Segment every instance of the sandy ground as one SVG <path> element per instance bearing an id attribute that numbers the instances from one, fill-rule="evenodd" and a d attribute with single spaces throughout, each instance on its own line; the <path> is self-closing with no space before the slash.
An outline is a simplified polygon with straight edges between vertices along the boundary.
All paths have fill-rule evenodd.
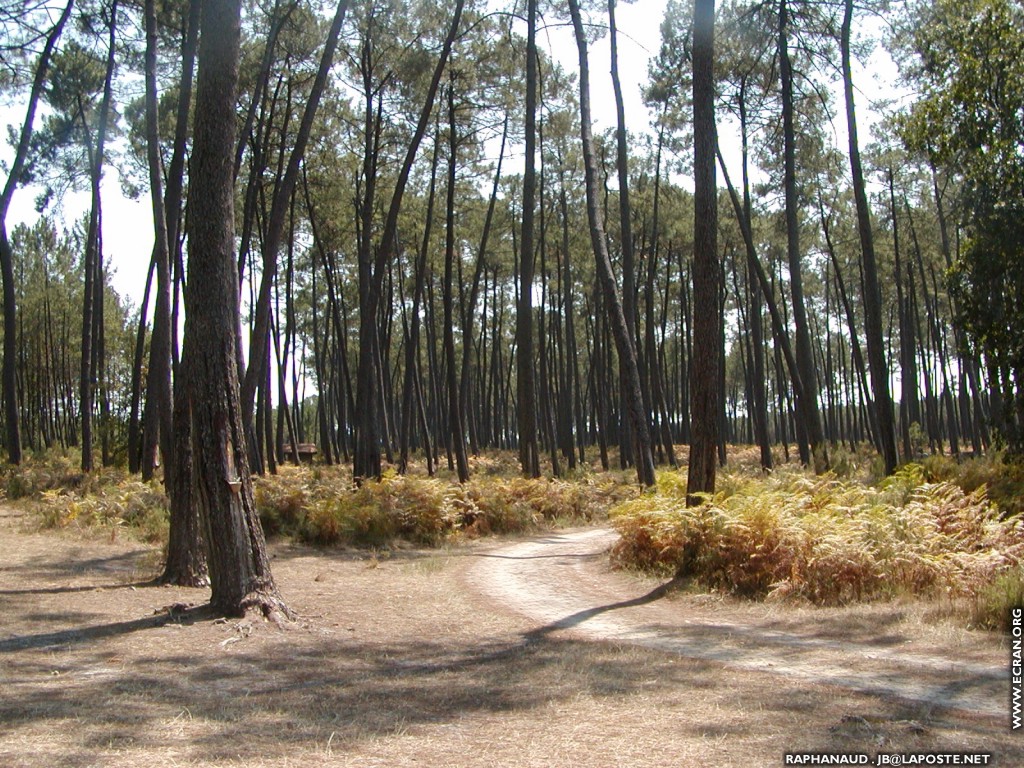
<path id="1" fill-rule="evenodd" d="M 789 610 L 789 626 L 773 627 L 754 611 L 722 606 L 710 611 L 686 601 L 668 599 L 671 584 L 651 584 L 613 572 L 606 566 L 606 553 L 617 540 L 614 531 L 594 528 L 552 534 L 484 553 L 472 570 L 474 581 L 500 604 L 505 604 L 543 624 L 538 634 L 573 628 L 588 639 L 635 644 L 733 668 L 756 671 L 900 699 L 919 704 L 997 718 L 1006 714 L 1007 659 L 1005 649 L 992 642 L 965 647 L 963 637 L 919 638 L 892 635 L 886 621 L 879 622 L 875 631 L 854 635 L 849 620 L 853 612 L 832 613 L 817 612 L 813 622 L 793 622 L 798 614 Z"/>
<path id="2" fill-rule="evenodd" d="M 145 586 L 158 566 L 158 552 L 130 541 L 99 540 L 71 532 L 37 533 L 17 510 L 1 509 L 0 522 L 0 766 L 665 766 L 782 766 L 787 752 L 882 753 L 926 751 L 991 753 L 989 765 L 1024 766 L 1024 740 L 1008 728 L 1008 645 L 1001 635 L 960 630 L 943 619 L 943 608 L 910 603 L 828 610 L 748 603 L 666 590 L 656 581 L 610 571 L 603 553 L 610 535 L 596 528 L 519 540 L 478 542 L 442 550 L 378 552 L 322 550 L 281 543 L 273 545 L 275 577 L 299 621 L 283 630 L 261 622 L 217 620 L 202 613 L 205 591 Z"/>

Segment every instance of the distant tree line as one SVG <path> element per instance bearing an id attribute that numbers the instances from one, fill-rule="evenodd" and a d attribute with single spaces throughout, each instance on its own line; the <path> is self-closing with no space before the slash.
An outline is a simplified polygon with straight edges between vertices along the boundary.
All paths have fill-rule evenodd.
<path id="1" fill-rule="evenodd" d="M 282 0 L 240 7 L 211 0 L 73 0 L 8 4 L 0 18 L 8 42 L 0 53 L 3 90 L 25 109 L 0 207 L 4 320 L 3 417 L 9 461 L 51 446 L 81 448 L 82 468 L 122 461 L 148 479 L 162 463 L 174 512 L 168 579 L 204 579 L 198 519 L 219 541 L 214 506 L 239 505 L 237 520 L 251 516 L 248 471 L 269 472 L 313 441 L 325 463 L 351 463 L 357 482 L 381 477 L 385 461 L 405 473 L 416 454 L 431 474 L 443 464 L 467 480 L 470 455 L 492 448 L 516 449 L 526 475 L 564 474 L 589 461 L 635 467 L 640 485 L 653 485 L 655 465 L 676 466 L 689 444 L 690 489 L 710 492 L 731 443 L 755 443 L 768 470 L 776 447 L 823 473 L 837 451 L 873 445 L 887 473 L 922 451 L 983 452 L 998 441 L 1022 449 L 1022 281 L 1022 11 L 1007 0 L 925 1 L 894 10 L 870 2 L 666 3 L 660 49 L 642 92 L 651 121 L 626 113 L 618 69 L 617 7 L 527 1 L 496 10 L 473 0 L 425 3 Z M 142 305 L 131 308 L 111 291 L 102 240 L 100 179 L 112 166 L 153 204 L 154 242 Z M 915 96 L 907 107 L 870 104 L 881 118 L 867 141 L 861 120 L 872 85 L 858 62 L 885 44 Z M 595 85 L 587 60 L 597 29 L 610 37 L 617 126 L 594 136 L 590 108 Z M 7 231 L 11 198 L 30 184 L 46 212 L 73 189 L 90 194 L 89 214 L 66 229 L 52 213 Z M 577 71 L 567 71 L 536 44 L 539 24 L 571 22 L 578 53 Z M 228 494 L 191 457 L 198 450 L 221 452 L 220 477 L 243 485 Z M 210 382 L 239 391 L 194 434 L 200 407 L 216 401 Z M 213 35 L 238 36 L 237 62 L 214 48 Z M 893 29 L 884 39 L 854 30 Z"/>

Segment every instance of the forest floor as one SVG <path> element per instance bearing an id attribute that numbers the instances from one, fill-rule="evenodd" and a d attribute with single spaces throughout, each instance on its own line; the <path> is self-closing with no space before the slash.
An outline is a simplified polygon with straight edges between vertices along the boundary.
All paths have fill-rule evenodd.
<path id="1" fill-rule="evenodd" d="M 782 766 L 787 753 L 991 753 L 989 765 L 1024 766 L 1024 737 L 1009 730 L 1009 648 L 1005 634 L 965 631 L 948 619 L 949 605 L 909 601 L 830 609 L 734 600 L 668 588 L 657 580 L 611 571 L 604 553 L 614 534 L 596 527 L 521 539 L 483 540 L 437 550 L 341 551 L 274 542 L 274 572 L 283 596 L 300 618 L 283 629 L 260 621 L 215 620 L 203 612 L 207 591 L 147 586 L 159 564 L 159 550 L 133 542 L 65 531 L 38 533 L 30 514 L 4 506 L 0 521 L 0 766 L 281 766 Z"/>

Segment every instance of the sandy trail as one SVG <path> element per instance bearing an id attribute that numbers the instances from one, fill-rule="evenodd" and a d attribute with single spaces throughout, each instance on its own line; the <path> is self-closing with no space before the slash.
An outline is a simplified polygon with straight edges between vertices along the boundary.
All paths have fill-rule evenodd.
<path id="1" fill-rule="evenodd" d="M 506 545 L 481 554 L 469 573 L 472 584 L 496 603 L 539 622 L 534 637 L 567 630 L 590 639 L 633 644 L 740 669 L 770 673 L 794 679 L 985 716 L 1006 717 L 1008 679 L 1006 665 L 953 659 L 947 654 L 913 652 L 872 642 L 826 639 L 808 632 L 782 631 L 710 612 L 705 617 L 667 597 L 667 585 L 642 581 L 610 570 L 605 554 L 618 535 L 607 528 L 561 532 Z"/>

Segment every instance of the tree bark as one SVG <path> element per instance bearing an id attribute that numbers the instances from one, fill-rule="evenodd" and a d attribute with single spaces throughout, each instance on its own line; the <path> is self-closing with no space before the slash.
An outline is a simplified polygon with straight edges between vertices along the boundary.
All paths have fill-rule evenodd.
<path id="1" fill-rule="evenodd" d="M 212 594 L 211 606 L 216 612 L 237 616 L 256 609 L 269 616 L 289 613 L 275 585 L 254 500 L 239 393 L 238 371 L 239 301 L 235 255 L 233 161 L 235 145 L 235 104 L 240 52 L 240 0 L 203 3 L 196 100 L 191 202 L 203 215 L 192 218 L 189 242 L 189 281 L 186 291 L 186 322 L 183 354 L 194 455 L 193 489 L 208 544 Z"/>
<path id="2" fill-rule="evenodd" d="M 715 489 L 718 439 L 719 381 L 721 362 L 722 309 L 720 302 L 720 268 L 717 250 L 717 195 L 715 165 L 716 145 L 713 60 L 714 0 L 696 0 L 694 8 L 693 93 L 695 201 L 695 216 L 693 281 L 694 297 L 693 321 L 695 357 L 690 368 L 691 394 L 691 437 L 688 467 L 687 504 L 691 507 L 702 502 L 701 494 L 712 494 Z"/>
<path id="3" fill-rule="evenodd" d="M 536 37 L 537 0 L 527 0 L 527 36 L 525 142 L 525 165 L 522 193 L 522 231 L 519 250 L 519 299 L 516 315 L 516 359 L 518 446 L 522 474 L 532 477 L 540 477 L 539 452 L 537 441 L 535 380 L 533 346 L 533 308 L 534 232 L 536 181 L 536 168 L 537 54 Z"/>

